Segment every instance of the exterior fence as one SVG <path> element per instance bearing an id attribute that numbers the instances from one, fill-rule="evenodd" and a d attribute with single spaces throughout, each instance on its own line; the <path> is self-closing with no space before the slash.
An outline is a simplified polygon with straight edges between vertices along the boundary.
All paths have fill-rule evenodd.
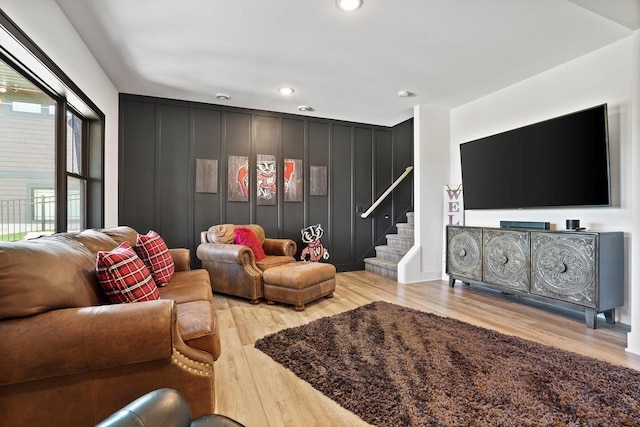
<path id="1" fill-rule="evenodd" d="M 22 240 L 44 234 L 49 234 L 55 232 L 55 228 L 56 196 L 40 196 L 34 198 L 10 200 L 0 200 L 0 241 L 15 241 Z M 68 226 L 68 230 L 74 230 L 79 228 L 80 224 L 80 196 L 72 197 L 68 200 L 68 213 L 69 217 Z"/>
<path id="2" fill-rule="evenodd" d="M 23 240 L 30 233 L 42 233 L 55 231 L 55 196 L 42 196 L 34 198 L 11 200 L 0 200 L 0 241 L 12 241 Z"/>

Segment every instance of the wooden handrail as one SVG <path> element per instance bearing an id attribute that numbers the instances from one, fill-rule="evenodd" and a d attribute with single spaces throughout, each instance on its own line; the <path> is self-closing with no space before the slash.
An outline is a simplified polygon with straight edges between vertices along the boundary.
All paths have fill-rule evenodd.
<path id="1" fill-rule="evenodd" d="M 378 206 L 399 184 L 413 169 L 413 166 L 408 166 L 401 176 L 399 176 L 390 186 L 376 201 L 368 210 L 361 214 L 361 218 L 367 218 Z"/>

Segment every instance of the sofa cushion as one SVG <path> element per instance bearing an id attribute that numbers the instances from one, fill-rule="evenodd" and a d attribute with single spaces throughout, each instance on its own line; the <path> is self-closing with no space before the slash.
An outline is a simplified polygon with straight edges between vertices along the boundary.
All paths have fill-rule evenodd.
<path id="1" fill-rule="evenodd" d="M 165 242 L 159 234 L 152 230 L 145 235 L 138 234 L 135 247 L 135 252 L 148 268 L 157 286 L 163 287 L 167 285 L 171 279 L 175 271 L 174 261 Z"/>
<path id="2" fill-rule="evenodd" d="M 132 247 L 135 247 L 136 242 L 138 234 L 136 230 L 130 227 L 126 226 L 118 226 L 109 228 L 101 229 L 99 231 L 109 236 L 119 244 L 126 242 Z"/>
<path id="3" fill-rule="evenodd" d="M 235 242 L 235 237 L 233 233 L 235 226 L 234 224 L 221 224 L 219 225 L 215 225 L 209 228 L 207 232 L 207 238 L 210 243 L 214 243 L 231 244 Z"/>
<path id="4" fill-rule="evenodd" d="M 95 279 L 95 257 L 81 244 L 73 241 L 51 238 L 42 238 L 21 242 L 0 242 L 0 318 L 13 318 L 29 316 L 57 309 L 90 306 L 100 304 L 100 292 Z"/>
<path id="5" fill-rule="evenodd" d="M 234 230 L 234 235 L 236 244 L 247 246 L 253 251 L 256 263 L 262 260 L 266 257 L 264 250 L 261 245 L 256 236 L 252 230 L 246 227 L 236 227 Z"/>
<path id="6" fill-rule="evenodd" d="M 238 227 L 245 227 L 250 229 L 253 231 L 261 245 L 264 243 L 265 237 L 264 229 L 258 224 L 239 225 L 231 224 L 222 224 L 220 225 L 215 225 L 209 228 L 207 232 L 207 238 L 209 243 L 218 243 L 231 244 L 235 242 L 234 229 Z"/>
<path id="7" fill-rule="evenodd" d="M 95 255 L 100 251 L 108 251 L 112 250 L 118 246 L 118 242 L 109 236 L 99 231 L 92 229 L 88 229 L 74 235 L 72 239 L 83 244 L 89 251 Z"/>
<path id="8" fill-rule="evenodd" d="M 149 271 L 141 259 L 136 255 L 134 250 L 126 241 L 112 251 L 99 251 L 96 260 L 96 272 L 99 284 L 110 302 L 117 303 L 123 303 L 154 300 L 159 299 L 159 293 L 156 285 Z"/>
<path id="9" fill-rule="evenodd" d="M 296 262 L 295 258 L 291 256 L 267 256 L 259 262 L 256 262 L 257 267 L 263 272 L 269 268 L 282 265 Z"/>
<path id="10" fill-rule="evenodd" d="M 196 270 L 180 271 L 176 272 L 171 280 L 170 285 L 159 289 L 160 298 L 173 300 L 179 303 L 195 301 L 209 301 L 213 304 L 213 297 L 208 271 L 201 269 Z"/>

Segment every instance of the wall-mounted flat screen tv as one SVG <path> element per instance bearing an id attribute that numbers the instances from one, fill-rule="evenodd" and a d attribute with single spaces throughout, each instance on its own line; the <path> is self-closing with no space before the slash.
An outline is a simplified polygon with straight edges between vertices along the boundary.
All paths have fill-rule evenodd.
<path id="1" fill-rule="evenodd" d="M 609 162 L 607 104 L 595 107 L 469 142 L 460 145 L 462 179 L 465 209 L 512 209 L 579 206 L 611 206 Z"/>

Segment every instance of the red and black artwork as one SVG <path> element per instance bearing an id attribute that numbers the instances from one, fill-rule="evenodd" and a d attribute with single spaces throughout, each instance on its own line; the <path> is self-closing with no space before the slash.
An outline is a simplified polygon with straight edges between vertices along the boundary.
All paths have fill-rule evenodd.
<path id="1" fill-rule="evenodd" d="M 256 196 L 258 205 L 275 205 L 277 201 L 277 190 L 278 186 L 276 156 L 258 154 L 256 164 Z M 229 156 L 228 165 L 228 201 L 248 201 L 250 173 L 248 165 L 248 158 L 244 156 Z M 284 201 L 289 202 L 301 202 L 303 198 L 303 186 L 302 159 L 285 159 L 283 170 Z"/>

